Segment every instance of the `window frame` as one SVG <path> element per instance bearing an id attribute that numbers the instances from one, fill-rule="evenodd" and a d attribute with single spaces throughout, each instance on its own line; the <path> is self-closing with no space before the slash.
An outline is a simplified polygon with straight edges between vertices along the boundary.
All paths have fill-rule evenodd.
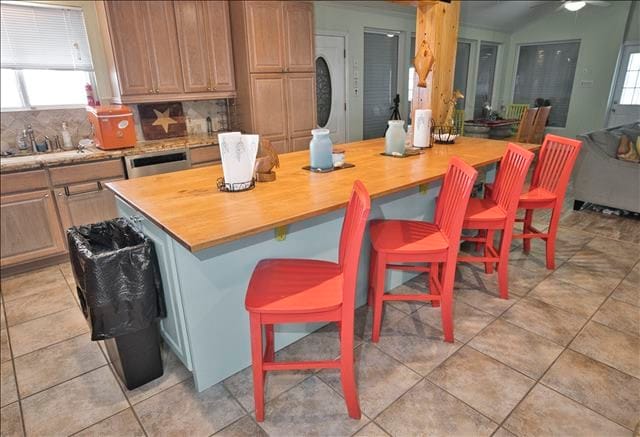
<path id="1" fill-rule="evenodd" d="M 547 126 L 546 129 L 551 129 L 562 130 L 567 129 L 567 125 L 569 124 L 569 115 L 571 112 L 576 75 L 578 70 L 582 46 L 582 38 L 571 38 L 573 39 L 561 40 L 557 40 L 533 42 L 519 43 L 515 45 L 515 52 L 511 87 L 510 90 L 509 103 L 512 103 L 515 95 L 515 89 L 517 78 L 517 72 L 520 56 L 520 47 L 525 46 L 550 45 L 555 44 L 578 43 L 579 46 L 578 51 L 578 55 L 576 61 L 576 68 L 574 74 L 573 81 L 569 98 L 569 102 L 565 124 L 564 126 Z"/>

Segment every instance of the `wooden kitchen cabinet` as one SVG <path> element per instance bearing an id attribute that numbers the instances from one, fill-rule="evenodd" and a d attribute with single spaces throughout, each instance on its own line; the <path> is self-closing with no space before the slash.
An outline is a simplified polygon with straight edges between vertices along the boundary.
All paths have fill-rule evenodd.
<path id="1" fill-rule="evenodd" d="M 310 136 L 310 130 L 314 128 L 316 124 L 316 103 L 315 80 L 315 74 L 311 73 L 293 73 L 286 76 L 286 88 L 287 106 L 292 109 L 288 113 L 288 119 L 289 133 L 290 137 Z"/>
<path id="2" fill-rule="evenodd" d="M 315 72 L 314 36 L 313 25 L 313 4 L 309 2 L 293 1 L 283 1 L 283 8 L 284 26 L 285 68 L 285 72 Z"/>
<path id="3" fill-rule="evenodd" d="M 221 159 L 220 150 L 218 145 L 204 145 L 206 146 L 194 147 L 190 149 L 190 155 L 192 167 L 195 168 L 211 165 L 218 163 L 220 163 Z"/>
<path id="4" fill-rule="evenodd" d="M 256 132 L 267 137 L 280 137 L 284 138 L 288 137 L 287 116 L 286 85 L 286 77 L 282 74 L 251 74 L 251 91 L 254 103 L 252 107 L 252 111 L 254 120 L 254 128 Z"/>
<path id="5" fill-rule="evenodd" d="M 114 193 L 104 187 L 104 183 L 120 179 L 112 179 L 114 180 L 92 182 L 73 185 L 55 189 L 54 193 L 63 229 L 65 230 L 73 226 L 77 226 L 100 222 L 117 217 L 117 212 Z"/>
<path id="6" fill-rule="evenodd" d="M 182 62 L 182 69 L 185 93 L 199 92 L 229 92 L 235 90 L 231 44 L 228 1 L 175 1 L 174 6 L 176 17 L 177 32 Z"/>
<path id="7" fill-rule="evenodd" d="M 239 7 L 245 6 L 246 34 L 250 67 L 250 73 L 284 72 L 286 67 L 285 58 L 284 33 L 284 23 L 282 1 L 248 1 L 238 3 Z"/>
<path id="8" fill-rule="evenodd" d="M 66 251 L 64 237 L 57 216 L 55 203 L 49 189 L 23 193 L 8 195 L 2 195 L 0 199 L 1 255 L 0 264 L 3 268 L 24 262 L 62 254 Z"/>

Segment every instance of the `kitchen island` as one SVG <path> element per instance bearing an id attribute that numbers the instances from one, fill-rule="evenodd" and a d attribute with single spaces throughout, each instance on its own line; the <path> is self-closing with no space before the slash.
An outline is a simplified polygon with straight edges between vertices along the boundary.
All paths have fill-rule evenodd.
<path id="1" fill-rule="evenodd" d="M 494 165 L 504 153 L 507 143 L 502 141 L 460 137 L 454 145 L 436 145 L 422 154 L 403 158 L 383 157 L 384 138 L 341 145 L 346 151 L 345 161 L 356 166 L 322 174 L 312 173 L 301 168 L 308 164 L 309 154 L 305 151 L 281 155 L 276 182 L 258 183 L 254 190 L 237 193 L 222 193 L 216 187 L 216 180 L 223 175 L 220 165 L 111 183 L 107 185 L 117 196 L 120 215 L 130 217 L 154 243 L 158 255 L 169 316 L 161 321 L 161 331 L 165 341 L 193 373 L 197 389 L 201 391 L 251 364 L 248 317 L 244 307 L 244 296 L 252 270 L 260 259 L 278 257 L 336 260 L 338 240 L 344 212 L 354 180 L 359 179 L 365 184 L 373 199 L 370 219 L 383 218 L 432 220 L 437 195 L 450 157 L 457 156 L 477 168 L 488 166 L 487 179 L 492 179 Z M 280 349 L 318 328 L 318 324 L 276 326 L 276 349 Z M 357 305 L 363 304 L 366 298 L 369 242 L 365 234 L 357 290 Z M 393 272 L 388 275 L 387 287 L 394 287 L 410 278 L 406 272 Z M 539 145 L 524 144 L 528 150 L 537 150 Z"/>

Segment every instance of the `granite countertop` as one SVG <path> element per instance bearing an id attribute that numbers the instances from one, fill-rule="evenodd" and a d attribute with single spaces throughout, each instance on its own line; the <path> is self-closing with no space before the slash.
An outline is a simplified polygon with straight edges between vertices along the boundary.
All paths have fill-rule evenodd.
<path id="1" fill-rule="evenodd" d="M 75 150 L 20 156 L 0 157 L 0 173 L 4 173 L 28 170 L 93 161 L 117 158 L 130 155 L 149 153 L 158 151 L 185 148 L 192 148 L 209 145 L 218 145 L 217 133 L 212 136 L 204 135 L 195 135 L 157 140 L 150 140 L 138 141 L 135 147 L 125 149 L 109 150 L 101 150 L 94 146 L 87 147 L 83 153 Z"/>

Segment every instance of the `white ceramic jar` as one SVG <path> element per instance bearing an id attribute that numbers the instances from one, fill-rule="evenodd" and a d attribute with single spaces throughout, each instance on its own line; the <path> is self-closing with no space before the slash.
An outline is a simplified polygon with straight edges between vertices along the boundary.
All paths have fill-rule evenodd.
<path id="1" fill-rule="evenodd" d="M 406 134 L 404 127 L 404 120 L 388 120 L 388 128 L 385 137 L 385 154 L 390 155 L 404 155 Z"/>

